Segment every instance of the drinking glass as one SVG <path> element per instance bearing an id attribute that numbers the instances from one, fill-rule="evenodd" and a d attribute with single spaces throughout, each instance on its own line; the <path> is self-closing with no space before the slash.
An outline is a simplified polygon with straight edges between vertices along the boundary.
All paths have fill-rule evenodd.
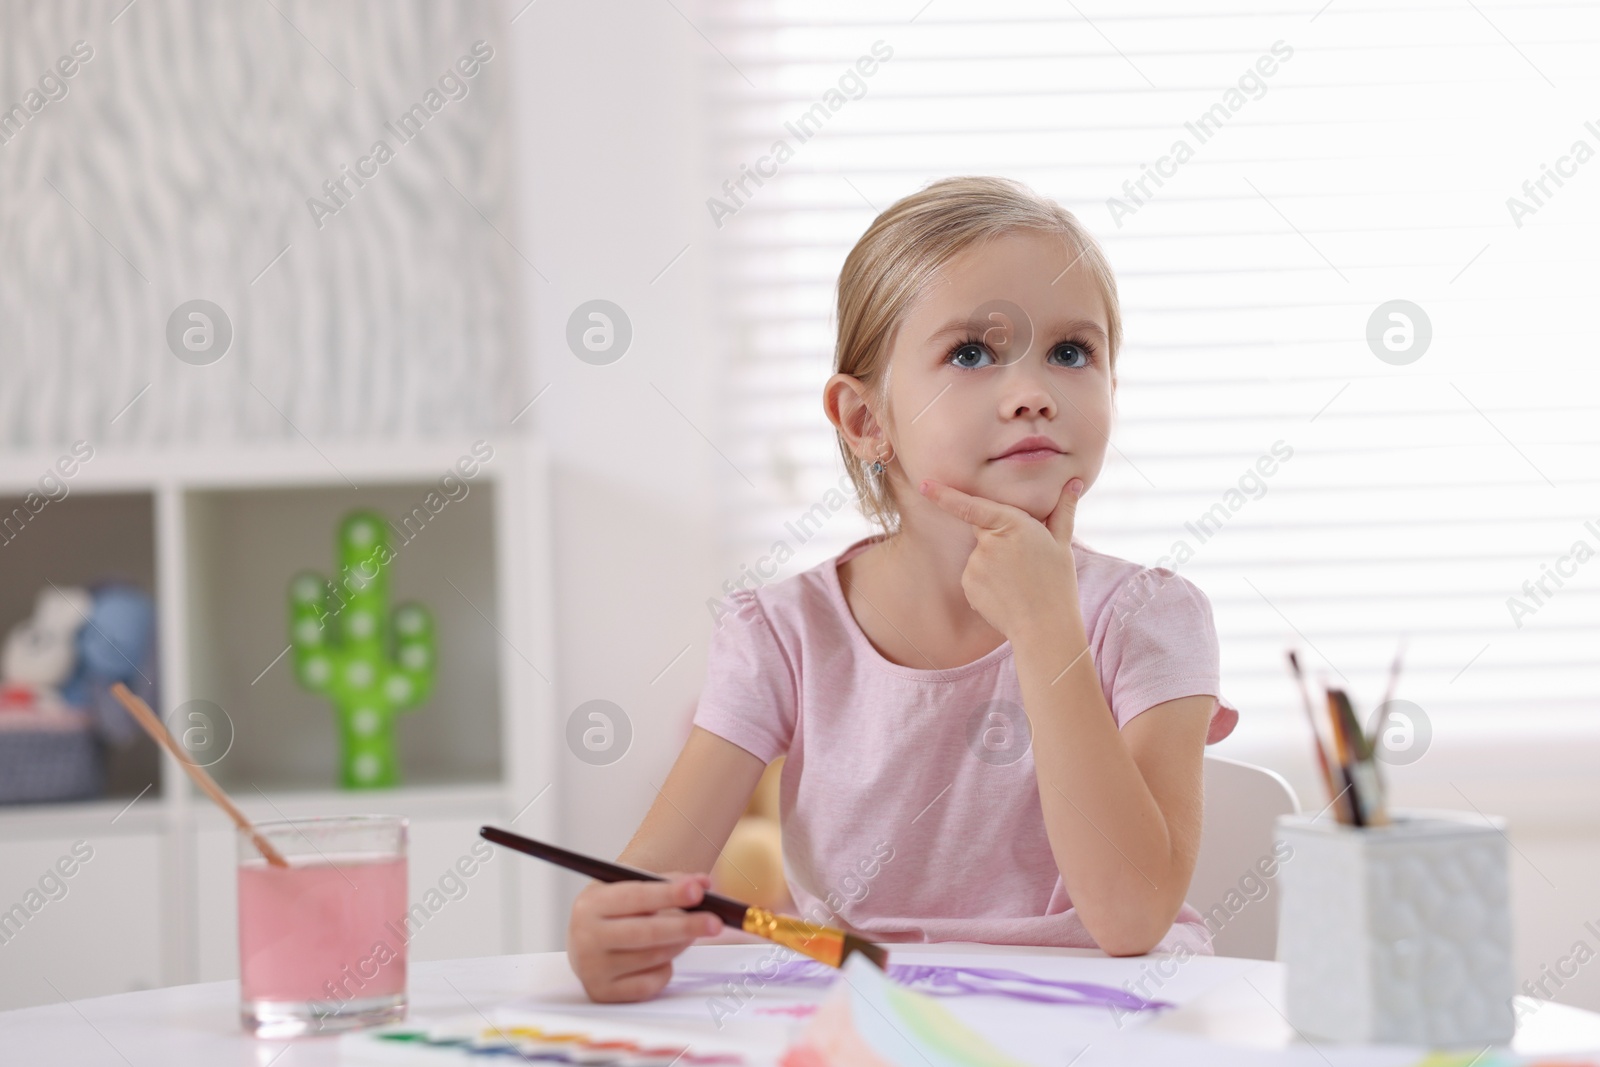
<path id="1" fill-rule="evenodd" d="M 256 829 L 286 858 L 288 867 L 270 866 L 245 831 L 237 832 L 241 1018 L 245 1029 L 262 1038 L 282 1038 L 334 1032 L 403 1019 L 406 1009 L 407 819 L 395 816 L 363 815 L 303 818 L 256 824 Z"/>

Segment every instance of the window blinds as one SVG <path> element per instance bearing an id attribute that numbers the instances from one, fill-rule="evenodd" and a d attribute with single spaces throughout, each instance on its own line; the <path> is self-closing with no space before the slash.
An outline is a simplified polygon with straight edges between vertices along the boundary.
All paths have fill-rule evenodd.
<path id="1" fill-rule="evenodd" d="M 832 288 L 846 252 L 880 209 L 937 177 L 968 172 L 1009 175 L 1064 204 L 1100 238 L 1118 275 L 1126 337 L 1119 359 L 1118 415 L 1104 472 L 1083 507 L 1078 534 L 1097 549 L 1154 566 L 1185 542 L 1191 556 L 1172 566 L 1211 597 L 1222 648 L 1224 692 L 1258 723 L 1289 726 L 1300 713 L 1283 654 L 1292 639 L 1312 671 L 1351 688 L 1360 714 L 1376 706 L 1400 634 L 1410 638 L 1399 694 L 1421 706 L 1433 732 L 1583 728 L 1597 704 L 1600 514 L 1594 305 L 1600 129 L 1593 65 L 1600 13 L 1593 5 L 1412 2 L 1399 5 L 958 2 L 875 4 L 731 0 L 696 13 L 706 38 L 714 148 L 705 182 L 726 364 L 720 449 L 744 475 L 725 479 L 726 576 L 733 583 L 785 578 L 871 531 L 852 508 L 831 510 L 843 471 L 820 398 L 833 358 Z"/>

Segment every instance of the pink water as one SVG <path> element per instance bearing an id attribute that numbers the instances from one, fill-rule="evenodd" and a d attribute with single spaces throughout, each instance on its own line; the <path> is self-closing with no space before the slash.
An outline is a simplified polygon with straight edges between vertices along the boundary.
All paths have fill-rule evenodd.
<path id="1" fill-rule="evenodd" d="M 241 993 L 243 1001 L 345 1001 L 403 994 L 406 986 L 406 913 L 407 866 L 404 858 L 369 859 L 332 857 L 328 863 L 317 857 L 306 863 L 294 858 L 288 868 L 269 867 L 265 862 L 242 865 L 238 872 Z"/>

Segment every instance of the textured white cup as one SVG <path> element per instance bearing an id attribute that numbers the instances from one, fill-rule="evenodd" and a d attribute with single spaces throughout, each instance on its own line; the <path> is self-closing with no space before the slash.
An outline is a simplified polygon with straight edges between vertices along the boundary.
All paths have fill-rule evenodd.
<path id="1" fill-rule="evenodd" d="M 1449 811 L 1391 811 L 1391 826 L 1355 829 L 1326 816 L 1284 815 L 1277 819 L 1276 836 L 1294 849 L 1277 874 L 1280 897 L 1278 956 L 1285 965 L 1286 1016 L 1305 1036 L 1341 1041 L 1382 1042 L 1443 1047 L 1508 1043 L 1514 1034 L 1513 997 L 1515 993 L 1509 897 L 1508 847 L 1503 819 Z"/>

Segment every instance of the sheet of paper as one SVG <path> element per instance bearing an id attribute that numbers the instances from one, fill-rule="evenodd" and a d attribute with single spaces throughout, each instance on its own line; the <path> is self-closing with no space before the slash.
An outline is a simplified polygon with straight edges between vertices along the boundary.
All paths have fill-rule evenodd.
<path id="1" fill-rule="evenodd" d="M 896 960 L 891 949 L 891 966 L 900 963 L 1014 971 L 1039 978 L 1112 986 L 1173 1007 L 1128 1013 L 1097 1006 L 1032 1003 L 994 994 L 938 996 L 938 1005 L 1005 1054 L 1036 1067 L 1265 1067 L 1561 1067 L 1591 1062 L 1592 1057 L 1518 1057 L 1496 1051 L 1477 1057 L 1429 1056 L 1424 1049 L 1396 1046 L 1360 1046 L 1301 1039 L 1281 1018 L 1276 966 L 1258 961 L 1220 958 L 1039 956 L 964 951 L 904 953 Z M 498 1022 L 516 1020 L 520 1013 L 547 1011 L 661 1028 L 684 1036 L 729 1039 L 775 1057 L 795 1040 L 839 979 L 834 971 L 831 986 L 798 986 L 761 980 L 777 958 L 771 945 L 693 947 L 676 959 L 674 984 L 652 1001 L 599 1006 L 579 992 L 562 997 L 532 997 L 501 1004 L 489 1013 Z M 714 974 L 717 987 L 673 992 L 679 977 Z"/>
<path id="2" fill-rule="evenodd" d="M 517 1006 L 606 1015 L 620 1012 L 643 1021 L 680 1023 L 697 1033 L 773 1033 L 776 1024 L 788 1035 L 812 1015 L 828 988 L 801 987 L 763 980 L 778 960 L 797 958 L 771 945 L 691 947 L 674 962 L 675 981 L 653 1000 L 625 1005 L 595 1005 L 580 993 L 573 999 L 531 998 L 517 1002 Z M 997 969 L 1064 981 L 1095 983 L 1135 993 L 1146 1000 L 1181 1005 L 1260 966 L 1259 961 L 1214 958 L 1031 956 L 963 951 L 905 953 L 896 959 L 891 947 L 891 964 Z M 951 1013 L 1016 1058 L 1043 1064 L 1065 1065 L 1089 1043 L 1145 1026 L 1162 1011 L 1118 1012 L 1106 1007 L 1032 1003 L 994 994 L 939 997 Z M 716 973 L 721 979 L 714 988 L 677 992 L 686 978 Z"/>

